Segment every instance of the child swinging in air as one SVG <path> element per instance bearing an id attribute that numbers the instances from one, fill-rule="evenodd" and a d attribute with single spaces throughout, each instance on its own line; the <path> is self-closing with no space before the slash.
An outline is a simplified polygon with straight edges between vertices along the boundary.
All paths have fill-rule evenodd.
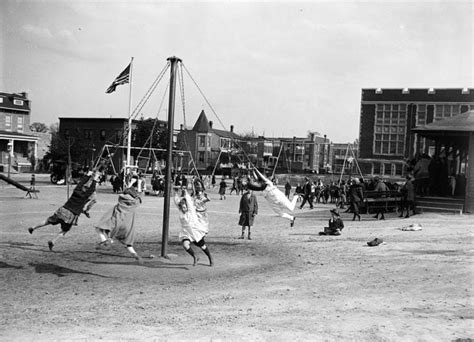
<path id="1" fill-rule="evenodd" d="M 199 257 L 195 255 L 194 251 L 191 246 L 191 242 L 202 250 L 208 257 L 210 266 L 213 266 L 213 259 L 204 239 L 209 230 L 209 224 L 207 215 L 207 211 L 205 203 L 209 200 L 205 194 L 201 192 L 197 193 L 194 199 L 189 195 L 186 189 L 180 189 L 181 195 L 176 190 L 174 200 L 179 212 L 179 217 L 182 229 L 179 233 L 179 238 L 182 243 L 183 247 L 193 258 L 193 266 L 196 266 L 199 260 Z"/>
<path id="2" fill-rule="evenodd" d="M 99 248 L 103 247 L 107 248 L 113 241 L 114 238 L 125 245 L 128 251 L 140 264 L 143 263 L 142 258 L 138 255 L 133 246 L 136 234 L 134 225 L 135 219 L 135 214 L 136 210 L 142 201 L 132 182 L 128 186 L 118 198 L 118 203 L 104 214 L 95 227 L 96 232 L 99 238 Z"/>

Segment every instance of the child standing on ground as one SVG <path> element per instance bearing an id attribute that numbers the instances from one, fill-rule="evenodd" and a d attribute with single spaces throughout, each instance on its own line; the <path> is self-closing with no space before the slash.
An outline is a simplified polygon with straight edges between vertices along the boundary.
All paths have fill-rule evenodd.
<path id="1" fill-rule="evenodd" d="M 219 186 L 219 190 L 220 200 L 226 199 L 226 198 L 225 194 L 227 185 L 223 176 L 222 178 Z"/>
<path id="2" fill-rule="evenodd" d="M 245 231 L 245 227 L 248 227 L 248 240 L 251 240 L 251 228 L 253 225 L 255 216 L 258 214 L 258 204 L 257 199 L 254 193 L 244 186 L 244 193 L 241 198 L 240 202 L 239 209 L 240 216 L 238 224 L 242 227 L 242 231 L 241 235 L 238 239 L 244 239 Z"/>

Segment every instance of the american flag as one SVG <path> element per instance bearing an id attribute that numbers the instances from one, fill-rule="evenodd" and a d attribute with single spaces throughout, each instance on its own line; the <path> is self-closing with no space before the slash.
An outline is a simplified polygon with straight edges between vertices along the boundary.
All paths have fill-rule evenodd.
<path id="1" fill-rule="evenodd" d="M 106 93 L 111 93 L 115 91 L 117 86 L 120 85 L 124 84 L 129 83 L 130 74 L 131 62 L 117 77 L 109 87 L 107 88 Z"/>

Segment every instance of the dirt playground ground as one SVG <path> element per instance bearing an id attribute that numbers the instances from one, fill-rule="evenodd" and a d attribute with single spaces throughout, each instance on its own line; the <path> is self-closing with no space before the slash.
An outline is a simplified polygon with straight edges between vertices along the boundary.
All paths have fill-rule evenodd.
<path id="1" fill-rule="evenodd" d="M 170 232 L 166 259 L 161 256 L 163 198 L 146 196 L 137 213 L 136 225 L 138 233 L 135 249 L 146 257 L 142 266 L 130 257 L 125 248 L 117 243 L 109 250 L 96 250 L 97 239 L 93 227 L 105 211 L 116 203 L 117 197 L 108 185 L 99 187 L 97 204 L 92 210 L 90 219 L 81 216 L 78 225 L 49 252 L 47 243 L 60 229 L 49 225 L 30 235 L 26 228 L 42 221 L 66 201 L 66 186 L 49 185 L 46 177 L 38 181 L 39 199 L 25 199 L 25 193 L 4 183 L 0 184 L 1 284 L 1 310 L 0 341 L 354 341 L 449 341 L 474 339 L 473 282 L 473 217 L 469 215 L 424 214 L 401 220 L 391 212 L 385 221 L 377 221 L 369 215 L 362 215 L 362 222 L 352 222 L 350 214 L 343 214 L 345 228 L 341 236 L 318 236 L 327 221 L 332 205 L 316 205 L 314 209 L 295 209 L 297 219 L 293 229 L 285 219 L 275 216 L 263 197 L 258 196 L 259 210 L 251 240 L 239 240 L 240 229 L 237 225 L 239 196 L 227 195 L 227 200 L 220 200 L 216 190 L 210 190 L 208 208 L 211 226 L 207 241 L 216 265 L 209 268 L 206 256 L 195 249 L 201 259 L 196 268 L 177 240 L 179 225 L 176 209 L 172 206 L 170 213 Z M 414 223 L 421 224 L 422 231 L 403 231 L 399 229 Z M 376 237 L 386 242 L 374 248 L 365 244 Z"/>

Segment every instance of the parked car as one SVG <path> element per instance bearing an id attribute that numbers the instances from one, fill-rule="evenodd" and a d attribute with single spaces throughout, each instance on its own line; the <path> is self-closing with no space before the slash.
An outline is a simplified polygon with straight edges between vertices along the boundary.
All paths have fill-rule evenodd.
<path id="1" fill-rule="evenodd" d="M 306 168 L 302 171 L 305 173 L 317 174 L 318 172 L 316 170 L 308 168 Z"/>
<path id="2" fill-rule="evenodd" d="M 66 175 L 67 167 L 67 162 L 63 160 L 57 160 L 52 163 L 50 178 L 51 183 L 56 184 L 64 184 Z M 71 163 L 71 181 L 76 184 L 83 175 L 84 175 L 84 171 L 82 165 L 78 163 Z"/>

